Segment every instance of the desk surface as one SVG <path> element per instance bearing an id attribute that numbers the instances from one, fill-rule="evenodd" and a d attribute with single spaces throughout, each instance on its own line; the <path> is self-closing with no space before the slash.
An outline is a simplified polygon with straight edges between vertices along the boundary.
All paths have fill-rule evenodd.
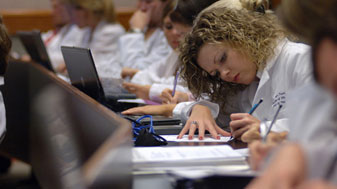
<path id="1" fill-rule="evenodd" d="M 153 188 L 170 189 L 175 188 L 176 182 L 174 178 L 168 174 L 163 172 L 163 173 L 152 174 L 150 173 L 144 173 L 134 172 L 133 177 L 133 189 Z M 232 140 L 231 142 L 225 143 L 202 142 L 168 142 L 168 146 L 194 146 L 215 145 L 222 145 L 227 144 L 231 146 L 232 148 L 237 149 L 246 148 L 247 144 L 237 140 Z"/>

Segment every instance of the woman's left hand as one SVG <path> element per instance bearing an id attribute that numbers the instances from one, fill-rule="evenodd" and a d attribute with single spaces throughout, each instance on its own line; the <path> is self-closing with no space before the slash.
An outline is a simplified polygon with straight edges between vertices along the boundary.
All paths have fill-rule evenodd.
<path id="1" fill-rule="evenodd" d="M 136 94 L 137 97 L 143 99 L 149 99 L 149 93 L 151 86 L 149 85 L 141 85 L 130 83 L 124 82 L 123 85 L 123 87 L 131 93 Z"/>
<path id="2" fill-rule="evenodd" d="M 254 127 L 256 128 L 260 126 L 260 120 L 259 120 L 253 116 L 247 113 L 234 113 L 236 114 L 231 114 L 231 116 L 230 116 L 232 121 L 230 122 L 230 126 L 232 134 L 233 137 L 237 139 L 241 139 L 241 136 L 247 131 L 251 128 Z"/>

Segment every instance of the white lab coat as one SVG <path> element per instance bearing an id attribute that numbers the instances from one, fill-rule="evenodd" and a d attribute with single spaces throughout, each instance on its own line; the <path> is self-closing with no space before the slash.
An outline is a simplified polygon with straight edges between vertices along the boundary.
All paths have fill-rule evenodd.
<path id="1" fill-rule="evenodd" d="M 159 63 L 167 58 L 172 50 L 170 46 L 169 46 L 162 30 L 158 28 L 146 41 L 144 38 L 144 34 L 140 33 L 129 33 L 122 36 L 119 41 L 119 46 L 121 53 L 121 59 L 120 59 L 122 67 L 134 68 L 142 70 L 148 68 L 150 65 Z"/>
<path id="2" fill-rule="evenodd" d="M 286 112 L 289 118 L 289 123 L 291 126 L 290 132 L 288 137 L 290 141 L 293 141 L 299 143 L 304 151 L 307 159 L 308 171 L 308 175 L 310 179 L 324 178 L 330 167 L 333 160 L 337 155 L 337 121 L 336 117 L 337 113 L 337 101 L 330 93 L 313 82 L 310 82 L 309 84 L 289 94 L 288 99 L 289 106 L 287 106 Z M 334 171 L 330 181 L 337 185 L 337 162 L 332 167 Z"/>
<path id="3" fill-rule="evenodd" d="M 84 34 L 82 44 L 79 46 L 85 48 L 90 48 L 92 52 L 96 67 L 99 77 L 106 78 L 120 78 L 121 65 L 119 61 L 120 55 L 118 48 L 118 40 L 125 32 L 124 28 L 119 24 L 112 24 L 105 21 L 101 21 L 96 27 L 94 31 L 89 28 L 87 28 Z"/>
<path id="4" fill-rule="evenodd" d="M 164 60 L 157 64 L 151 66 L 147 68 L 136 73 L 130 82 L 137 84 L 144 85 L 151 85 L 149 93 L 149 97 L 151 101 L 161 102 L 160 96 L 162 92 L 165 88 L 173 89 L 175 78 L 175 74 L 177 69 L 179 65 L 178 54 L 174 51 L 172 51 L 165 61 Z M 176 87 L 176 91 L 185 92 L 189 92 L 187 88 L 182 79 L 178 79 L 177 85 Z"/>
<path id="5" fill-rule="evenodd" d="M 290 91 L 299 87 L 312 80 L 311 49 L 309 46 L 303 44 L 291 42 L 285 39 L 280 42 L 274 51 L 275 56 L 274 56 L 268 61 L 264 70 L 257 73 L 257 77 L 260 78 L 260 82 L 254 82 L 246 88 L 243 92 L 239 94 L 239 108 L 241 112 L 249 112 L 252 106 L 258 102 L 262 97 L 264 101 L 256 110 L 253 115 L 263 122 L 266 118 L 268 127 L 280 103 L 285 107 L 280 112 L 276 121 L 272 129 L 274 132 L 288 131 L 287 117 L 284 110 L 285 110 L 287 103 L 286 94 Z M 175 117 L 179 117 L 183 120 L 187 120 L 190 113 L 191 109 L 195 103 L 189 104 L 178 104 L 173 112 Z M 209 101 L 207 104 L 210 108 L 213 116 L 217 116 L 218 112 L 214 103 L 211 107 Z"/>
<path id="6" fill-rule="evenodd" d="M 68 25 L 63 26 L 57 34 L 54 34 L 54 31 L 52 30 L 42 34 L 42 38 L 46 46 L 47 51 L 51 62 L 54 69 L 63 64 L 64 64 L 64 60 L 61 51 L 61 46 L 79 46 L 83 37 L 83 30 L 79 29 L 76 25 L 72 24 L 68 24 Z M 45 41 L 49 39 L 50 39 L 48 43 Z"/>
<path id="7" fill-rule="evenodd" d="M 6 113 L 4 103 L 3 97 L 1 91 L 0 94 L 0 144 L 5 134 L 6 128 Z M 4 83 L 4 79 L 1 75 L 0 77 L 0 85 L 3 85 Z"/>

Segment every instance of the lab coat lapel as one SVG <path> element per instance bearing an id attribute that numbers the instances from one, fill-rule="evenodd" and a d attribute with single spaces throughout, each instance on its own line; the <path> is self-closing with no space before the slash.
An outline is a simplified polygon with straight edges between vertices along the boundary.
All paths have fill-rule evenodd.
<path id="1" fill-rule="evenodd" d="M 271 82 L 270 74 L 272 69 L 277 62 L 280 54 L 283 48 L 287 41 L 286 39 L 282 41 L 281 41 L 277 47 L 275 49 L 275 53 L 274 51 L 275 56 L 274 56 L 268 61 L 266 66 L 262 73 L 261 77 L 260 78 L 260 82 L 255 95 L 254 99 L 253 104 L 257 103 L 260 99 L 262 96 L 262 98 L 266 95 L 272 95 L 271 92 L 271 88 L 272 88 L 269 83 Z"/>

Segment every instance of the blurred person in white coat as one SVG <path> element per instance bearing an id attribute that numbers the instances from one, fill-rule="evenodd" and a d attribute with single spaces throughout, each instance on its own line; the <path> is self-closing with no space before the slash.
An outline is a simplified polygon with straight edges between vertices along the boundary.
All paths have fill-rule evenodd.
<path id="1" fill-rule="evenodd" d="M 120 61 L 119 63 L 120 56 L 118 48 L 118 40 L 125 32 L 124 28 L 117 22 L 116 14 L 114 5 L 113 0 L 67 0 L 71 8 L 71 15 L 74 22 L 78 27 L 82 28 L 86 28 L 80 45 L 78 46 L 85 48 L 90 48 L 92 52 L 98 74 L 100 78 L 119 78 L 119 74 L 121 69 Z"/>
<path id="2" fill-rule="evenodd" d="M 131 81 L 133 83 L 125 83 L 124 86 L 132 92 L 138 95 L 139 97 L 152 100 L 161 103 L 161 93 L 167 88 L 172 90 L 176 81 L 176 91 L 185 92 L 189 92 L 183 81 L 179 78 L 177 74 L 180 63 L 178 60 L 178 50 L 179 42 L 183 40 L 185 35 L 190 32 L 192 27 L 194 18 L 205 8 L 217 1 L 218 0 L 181 0 L 175 7 L 175 2 L 168 4 L 168 8 L 172 11 L 167 11 L 165 6 L 164 13 L 164 21 L 163 29 L 169 44 L 174 50 L 166 60 L 159 64 L 154 65 L 144 70 L 138 71 L 133 77 Z"/>
<path id="3" fill-rule="evenodd" d="M 172 50 L 167 41 L 161 28 L 161 23 L 163 11 L 164 8 L 170 0 L 139 0 L 138 6 L 138 10 L 134 14 L 130 20 L 130 32 L 122 36 L 119 41 L 119 48 L 121 51 L 121 64 L 124 69 L 122 73 L 125 72 L 128 76 L 130 72 L 133 73 L 135 69 L 141 70 L 149 67 L 150 65 L 155 64 L 165 60 L 170 54 Z"/>
<path id="4" fill-rule="evenodd" d="M 48 54 L 54 70 L 61 73 L 65 71 L 65 66 L 63 58 L 61 51 L 61 46 L 76 46 L 80 45 L 83 36 L 83 31 L 79 29 L 76 25 L 71 22 L 70 16 L 65 4 L 65 0 L 51 0 L 52 13 L 54 25 L 55 25 L 55 29 L 54 29 L 42 34 L 42 38 L 46 47 Z"/>
<path id="5" fill-rule="evenodd" d="M 284 188 L 304 188 L 309 189 L 313 188 L 330 189 L 337 188 L 337 97 L 336 83 L 337 75 L 337 4 L 336 0 L 322 2 L 315 0 L 284 0 L 282 3 L 281 18 L 287 27 L 304 39 L 313 45 L 313 62 L 315 81 L 295 91 L 289 95 L 289 100 L 293 105 L 287 109 L 291 126 L 288 139 L 290 142 L 286 145 L 280 146 L 278 150 L 270 151 L 274 152 L 261 176 L 253 181 L 248 188 L 273 188 L 277 187 Z M 262 149 L 265 144 L 259 144 L 256 142 L 251 150 L 256 153 L 258 148 Z"/>
<path id="6" fill-rule="evenodd" d="M 9 55 L 11 49 L 12 43 L 10 38 L 7 32 L 7 30 L 4 24 L 3 23 L 2 17 L 0 15 L 0 85 L 3 86 L 4 84 L 4 77 L 3 77 L 6 71 Z M 0 144 L 5 137 L 6 129 L 6 112 L 4 104 L 3 96 L 2 95 L 2 91 L 0 91 Z M 0 174 L 5 173 L 7 172 L 11 164 L 11 160 L 7 157 L 0 155 Z"/>

